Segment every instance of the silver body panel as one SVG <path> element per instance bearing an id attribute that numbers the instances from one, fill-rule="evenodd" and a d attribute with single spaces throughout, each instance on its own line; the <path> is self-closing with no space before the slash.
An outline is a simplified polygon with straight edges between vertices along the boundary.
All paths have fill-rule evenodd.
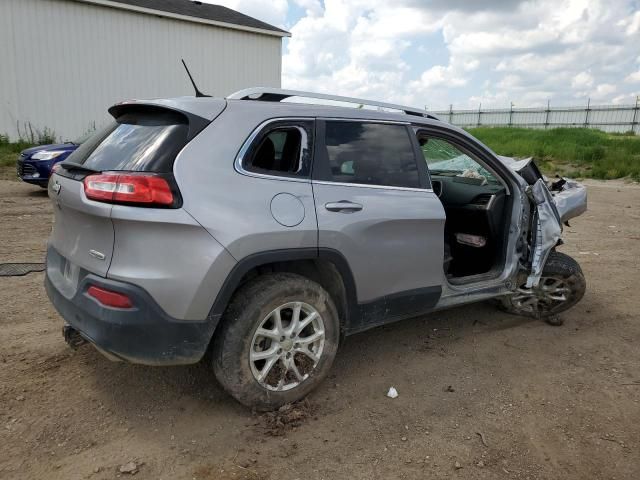
<path id="1" fill-rule="evenodd" d="M 82 183 L 54 174 L 49 184 L 48 193 L 53 205 L 54 215 L 54 226 L 48 243 L 70 262 L 65 268 L 72 270 L 82 268 L 102 276 L 106 276 L 113 252 L 114 234 L 113 225 L 110 218 L 113 205 L 88 200 L 84 194 Z M 74 271 L 67 271 L 67 275 L 74 275 Z"/>
<path id="2" fill-rule="evenodd" d="M 587 192 L 585 186 L 577 182 L 570 179 L 564 178 L 565 182 L 561 187 L 560 191 L 556 191 L 552 192 L 553 196 L 553 200 L 555 204 L 559 215 L 562 222 L 565 222 L 586 212 L 587 208 Z"/>
<path id="3" fill-rule="evenodd" d="M 314 182 L 313 186 L 318 220 L 318 242 L 320 248 L 330 248 L 341 252 L 348 260 L 355 279 L 358 303 L 368 303 L 389 295 L 432 286 L 441 286 L 444 275 L 443 270 L 445 212 L 442 205 L 433 192 L 419 189 L 378 188 L 369 186 L 337 185 L 329 182 Z M 338 202 L 351 202 L 362 206 L 362 211 L 329 211 L 325 205 Z"/>
<path id="4" fill-rule="evenodd" d="M 175 160 L 174 173 L 183 197 L 183 206 L 237 261 L 255 253 L 276 250 L 317 247 L 317 226 L 311 181 L 292 181 L 282 178 L 238 173 L 233 165 L 242 146 L 253 131 L 268 118 L 265 110 L 253 108 L 243 102 L 236 102 L 224 111 L 221 116 L 185 147 Z M 287 227 L 274 218 L 271 207 L 274 196 L 285 193 L 295 196 L 303 206 L 304 218 L 294 226 Z"/>
<path id="5" fill-rule="evenodd" d="M 115 234 L 114 251 L 107 278 L 135 284 L 149 292 L 168 315 L 178 319 L 195 320 L 204 320 L 208 315 L 215 297 L 215 292 L 219 291 L 227 275 L 236 263 L 232 256 L 183 209 L 144 209 L 114 204 L 111 217 Z"/>

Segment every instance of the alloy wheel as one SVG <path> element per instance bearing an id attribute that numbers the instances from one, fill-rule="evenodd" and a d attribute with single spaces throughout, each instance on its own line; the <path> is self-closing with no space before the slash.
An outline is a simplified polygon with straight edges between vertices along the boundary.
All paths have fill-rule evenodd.
<path id="1" fill-rule="evenodd" d="M 521 286 L 511 298 L 511 302 L 515 308 L 527 313 L 540 314 L 553 312 L 558 306 L 570 300 L 572 291 L 564 278 L 553 276 L 543 276 L 536 287 L 529 287 Z"/>
<path id="2" fill-rule="evenodd" d="M 325 341 L 325 332 L 323 319 L 315 307 L 303 302 L 289 302 L 278 307 L 268 314 L 260 323 L 253 336 L 249 356 L 251 371 L 256 381 L 264 388 L 274 391 L 285 391 L 297 387 L 311 375 L 321 358 Z"/>

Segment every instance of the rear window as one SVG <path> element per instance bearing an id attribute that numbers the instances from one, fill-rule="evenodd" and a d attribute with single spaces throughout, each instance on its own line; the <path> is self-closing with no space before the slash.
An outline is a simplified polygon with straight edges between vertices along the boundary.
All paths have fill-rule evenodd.
<path id="1" fill-rule="evenodd" d="M 85 142 L 68 158 L 69 162 L 80 164 L 88 168 L 101 171 L 149 171 L 161 173 L 171 173 L 174 159 L 188 141 L 189 127 L 187 118 L 179 113 L 158 110 L 150 112 L 138 112 L 125 113 L 105 128 L 97 132 Z"/>
<path id="2" fill-rule="evenodd" d="M 304 177 L 309 175 L 311 159 L 311 144 L 313 136 L 313 122 L 300 120 L 295 122 L 285 121 L 277 121 L 267 127 L 252 147 L 249 153 L 243 161 L 243 167 L 248 171 L 267 175 Z"/>

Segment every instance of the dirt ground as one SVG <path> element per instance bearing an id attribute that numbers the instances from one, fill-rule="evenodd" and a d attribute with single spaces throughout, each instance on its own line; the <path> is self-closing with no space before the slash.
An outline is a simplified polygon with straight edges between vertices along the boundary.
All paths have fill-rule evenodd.
<path id="1" fill-rule="evenodd" d="M 72 352 L 61 337 L 61 319 L 46 300 L 42 273 L 0 279 L 0 479 L 110 479 L 132 475 L 119 470 L 134 470 L 138 479 L 423 479 L 427 478 L 530 479 L 640 479 L 640 210 L 640 186 L 613 182 L 589 182 L 589 211 L 566 228 L 563 251 L 576 257 L 585 271 L 589 289 L 583 301 L 564 316 L 564 327 L 551 327 L 542 322 L 500 313 L 487 303 L 468 306 L 380 328 L 348 338 L 336 360 L 331 377 L 303 405 L 276 415 L 254 415 L 223 392 L 206 366 L 155 368 L 112 363 L 88 345 Z M 0 262 L 42 262 L 52 212 L 44 191 L 14 181 L 0 180 Z M 394 400 L 384 396 L 391 385 L 400 392 Z"/>

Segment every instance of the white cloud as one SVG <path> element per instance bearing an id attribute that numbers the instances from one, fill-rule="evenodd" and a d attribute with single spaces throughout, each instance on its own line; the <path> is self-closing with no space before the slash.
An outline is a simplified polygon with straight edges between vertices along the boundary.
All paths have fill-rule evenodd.
<path id="1" fill-rule="evenodd" d="M 318 16 L 322 14 L 322 5 L 320 0 L 294 0 L 293 4 L 294 3 L 305 10 L 307 16 Z"/>
<path id="2" fill-rule="evenodd" d="M 398 101 L 407 96 L 402 87 L 408 85 L 409 67 L 402 55 L 411 47 L 413 38 L 438 30 L 437 18 L 420 9 L 389 4 L 381 0 L 363 1 L 326 0 L 321 14 L 308 15 L 291 27 L 292 38 L 283 59 L 283 85 L 286 87 L 316 91 L 326 91 L 339 94 L 371 97 Z"/>
<path id="3" fill-rule="evenodd" d="M 271 0 L 268 2 L 257 0 L 203 0 L 206 2 L 225 6 L 265 22 L 281 28 L 285 28 L 285 21 L 288 9 L 288 0 Z"/>
<path id="4" fill-rule="evenodd" d="M 631 36 L 640 33 L 640 11 L 636 11 L 633 15 L 626 18 L 620 21 L 619 21 L 617 25 L 624 28 L 626 35 Z"/>
<path id="5" fill-rule="evenodd" d="M 594 81 L 593 77 L 590 73 L 586 72 L 579 72 L 573 79 L 571 85 L 572 89 L 582 89 L 589 88 L 593 85 Z"/>
<path id="6" fill-rule="evenodd" d="M 480 0 L 472 2 L 461 0 L 395 0 L 293 0 L 275 0 L 269 3 L 256 0 L 222 0 L 221 3 L 278 26 L 285 26 L 288 6 L 295 5 L 306 12 L 303 17 L 286 27 L 292 34 L 283 56 L 283 87 L 378 99 L 439 108 L 452 103 L 457 107 L 484 105 L 508 106 L 511 101 L 520 106 L 545 104 L 550 99 L 555 105 L 582 102 L 590 97 L 604 103 L 625 98 L 635 93 L 632 89 L 640 80 L 638 48 L 640 44 L 640 11 L 636 0 Z"/>
<path id="7" fill-rule="evenodd" d="M 634 93 L 630 93 L 632 94 L 625 94 L 617 96 L 612 99 L 612 103 L 617 104 L 635 104 L 637 95 Z"/>
<path id="8" fill-rule="evenodd" d="M 517 88 L 522 85 L 522 78 L 518 75 L 512 74 L 508 74 L 499 82 L 497 86 L 501 89 L 505 90 Z"/>
<path id="9" fill-rule="evenodd" d="M 640 83 L 640 70 L 637 71 L 630 74 L 625 78 L 625 82 L 630 83 Z"/>
<path id="10" fill-rule="evenodd" d="M 617 91 L 616 85 L 605 83 L 597 86 L 596 89 L 591 92 L 591 96 L 595 99 L 607 99 L 611 98 L 611 95 Z"/>

